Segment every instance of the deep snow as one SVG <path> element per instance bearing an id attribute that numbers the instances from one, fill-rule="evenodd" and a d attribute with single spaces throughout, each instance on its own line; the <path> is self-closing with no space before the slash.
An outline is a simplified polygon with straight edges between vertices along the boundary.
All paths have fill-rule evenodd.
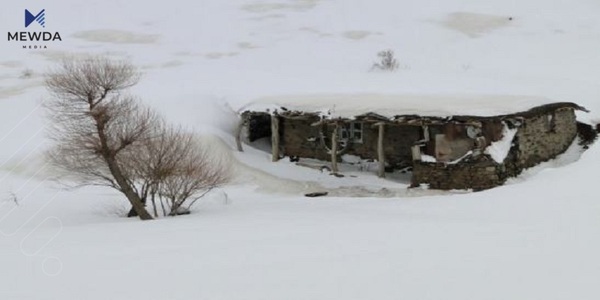
<path id="1" fill-rule="evenodd" d="M 345 95 L 308 95 L 284 95 L 255 99 L 237 111 L 266 111 L 270 112 L 281 111 L 282 107 L 288 110 L 315 113 L 331 118 L 351 118 L 368 113 L 374 113 L 389 118 L 401 115 L 416 115 L 436 117 L 450 117 L 458 115 L 483 116 L 492 116 L 505 115 L 527 111 L 535 107 L 560 101 L 540 97 L 509 95 L 453 95 L 449 94 L 437 95 L 422 94 L 418 95 L 351 94 Z"/>
<path id="2" fill-rule="evenodd" d="M 578 117 L 598 121 L 600 64 L 600 3 L 591 0 L 569 1 L 380 0 L 196 1 L 63 1 L 4 2 L 0 15 L 0 30 L 23 31 L 23 9 L 46 10 L 46 31 L 60 31 L 63 41 L 50 44 L 46 50 L 24 50 L 19 43 L 3 41 L 0 64 L 0 299 L 502 299 L 597 299 L 600 295 L 600 225 L 597 180 L 600 158 L 597 144 L 581 155 L 575 146 L 561 158 L 530 170 L 506 186 L 479 193 L 440 193 L 423 190 L 405 190 L 402 175 L 383 181 L 352 166 L 342 180 L 283 161 L 271 164 L 268 154 L 246 146 L 245 153 L 233 153 L 232 131 L 235 124 L 235 110 L 254 99 L 286 95 L 345 94 L 527 95 L 577 103 L 593 111 Z M 109 190 L 94 188 L 65 190 L 51 180 L 52 172 L 46 169 L 41 153 L 48 146 L 40 104 L 46 96 L 40 75 L 65 55 L 81 56 L 92 53 L 130 59 L 145 73 L 133 92 L 172 122 L 221 138 L 212 142 L 241 163 L 232 165 L 240 175 L 232 184 L 210 194 L 189 216 L 144 222 L 119 217 L 128 208 L 120 196 Z M 394 49 L 401 68 L 395 73 L 370 71 L 378 50 Z M 301 195 L 312 189 L 332 188 L 340 195 L 373 193 L 389 197 L 332 197 L 309 199 Z"/>

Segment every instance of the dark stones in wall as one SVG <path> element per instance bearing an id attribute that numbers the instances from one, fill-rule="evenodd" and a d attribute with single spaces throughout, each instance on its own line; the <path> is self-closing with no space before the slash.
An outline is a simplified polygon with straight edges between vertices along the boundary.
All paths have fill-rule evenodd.
<path id="1" fill-rule="evenodd" d="M 577 134 L 576 117 L 573 108 L 564 108 L 562 109 L 557 109 L 553 112 L 526 118 L 517 133 L 518 142 L 517 163 L 521 168 L 528 168 L 553 158 L 562 153 L 571 145 Z"/>
<path id="2" fill-rule="evenodd" d="M 309 119 L 289 119 L 283 118 L 283 134 L 282 138 L 284 151 L 284 155 L 329 160 L 331 156 L 327 153 L 327 149 L 322 145 L 320 138 L 322 133 L 325 137 L 325 142 L 330 148 L 330 139 L 332 126 L 327 126 L 323 128 L 319 126 L 312 126 L 310 125 L 320 120 L 317 117 Z M 395 168 L 403 168 L 412 164 L 411 146 L 421 138 L 421 128 L 417 126 L 386 126 L 384 134 L 384 151 L 386 158 L 386 163 Z M 378 129 L 373 127 L 374 122 L 363 122 L 363 138 L 361 143 L 356 142 L 349 144 L 344 154 L 356 155 L 364 159 L 375 159 L 377 156 L 377 149 Z"/>
<path id="3" fill-rule="evenodd" d="M 469 161 L 451 164 L 415 162 L 413 169 L 413 184 L 429 184 L 430 188 L 446 190 L 457 189 L 465 189 L 482 190 L 501 185 L 505 182 L 507 178 L 516 176 L 525 169 L 554 158 L 558 155 L 564 153 L 572 143 L 577 134 L 577 124 L 573 108 L 559 108 L 555 110 L 538 115 L 529 115 L 524 119 L 513 141 L 513 145 L 505 161 L 501 165 L 491 160 Z"/>
<path id="4" fill-rule="evenodd" d="M 472 189 L 475 191 L 485 190 L 503 184 L 506 178 L 503 174 L 504 170 L 502 166 L 492 161 L 472 161 L 468 162 L 463 162 L 456 164 L 433 163 L 415 162 L 413 168 L 413 185 L 428 184 L 429 188 L 445 190 L 462 189 Z"/>
<path id="5" fill-rule="evenodd" d="M 385 125 L 384 144 L 384 151 L 388 167 L 397 168 L 413 166 L 413 184 L 429 184 L 430 188 L 443 190 L 462 189 L 484 190 L 503 184 L 507 178 L 517 176 L 522 170 L 556 157 L 568 148 L 578 134 L 584 139 L 593 141 L 598 133 L 593 129 L 577 123 L 573 107 L 553 107 L 550 109 L 531 111 L 526 114 L 512 116 L 519 119 L 518 125 L 511 124 L 519 127 L 509 154 L 503 163 L 499 164 L 484 155 L 474 159 L 462 161 L 456 164 L 413 162 L 411 148 L 415 143 L 423 138 L 422 128 L 418 126 L 394 125 Z M 321 135 L 325 136 L 325 143 L 329 146 L 332 126 L 310 126 L 320 120 L 318 116 L 297 119 L 281 117 L 280 133 L 284 155 L 294 157 L 316 158 L 322 160 L 331 160 L 330 155 L 320 139 Z M 374 122 L 364 121 L 362 143 L 352 143 L 345 149 L 345 153 L 355 155 L 365 159 L 376 159 L 378 130 L 373 127 Z M 501 139 L 503 126 L 500 116 L 498 119 L 488 118 L 482 122 L 482 134 L 488 143 Z M 258 116 L 250 124 L 250 139 L 270 135 L 270 117 Z M 437 131 L 442 132 L 442 127 L 430 126 L 430 134 L 433 137 Z"/>

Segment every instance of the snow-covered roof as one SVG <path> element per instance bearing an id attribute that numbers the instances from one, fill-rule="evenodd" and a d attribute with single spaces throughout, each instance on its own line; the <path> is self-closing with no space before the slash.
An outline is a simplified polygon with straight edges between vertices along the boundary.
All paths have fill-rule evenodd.
<path id="1" fill-rule="evenodd" d="M 526 111 L 539 106 L 557 102 L 543 97 L 498 95 L 394 95 L 372 94 L 334 94 L 330 95 L 307 95 L 275 96 L 256 99 L 242 108 L 239 112 L 250 111 L 260 111 L 265 112 L 282 111 L 282 108 L 292 111 L 298 111 L 310 113 L 317 113 L 332 118 L 350 118 L 367 113 L 373 113 L 390 118 L 401 115 L 416 115 L 434 117 L 465 116 L 477 116 L 486 117 L 512 114 Z"/>

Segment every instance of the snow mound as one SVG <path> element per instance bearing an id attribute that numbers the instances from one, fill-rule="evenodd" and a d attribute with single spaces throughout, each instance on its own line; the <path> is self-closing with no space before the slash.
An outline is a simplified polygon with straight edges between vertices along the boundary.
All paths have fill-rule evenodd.
<path id="1" fill-rule="evenodd" d="M 441 24 L 448 28 L 462 33 L 472 38 L 476 38 L 495 30 L 509 25 L 511 21 L 509 17 L 484 14 L 480 14 L 468 12 L 456 12 L 448 15 L 448 16 Z"/>
<path id="2" fill-rule="evenodd" d="M 447 117 L 457 115 L 490 116 L 505 115 L 525 111 L 535 107 L 555 102 L 553 100 L 541 97 L 525 96 L 493 95 L 394 95 L 372 94 L 333 94 L 331 95 L 312 95 L 278 96 L 260 98 L 241 108 L 239 112 L 248 111 L 274 111 L 283 108 L 294 111 L 317 112 L 332 118 L 338 117 L 349 118 L 369 112 L 376 113 L 389 118 L 399 115 L 418 115 L 436 117 Z"/>

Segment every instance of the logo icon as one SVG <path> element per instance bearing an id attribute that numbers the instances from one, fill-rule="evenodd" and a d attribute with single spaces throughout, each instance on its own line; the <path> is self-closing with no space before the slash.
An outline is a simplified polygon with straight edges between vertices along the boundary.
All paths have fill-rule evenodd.
<path id="1" fill-rule="evenodd" d="M 41 25 L 43 27 L 45 27 L 45 9 L 42 9 L 37 15 L 33 15 L 29 10 L 25 9 L 25 27 L 27 27 L 32 23 L 35 21 Z"/>

